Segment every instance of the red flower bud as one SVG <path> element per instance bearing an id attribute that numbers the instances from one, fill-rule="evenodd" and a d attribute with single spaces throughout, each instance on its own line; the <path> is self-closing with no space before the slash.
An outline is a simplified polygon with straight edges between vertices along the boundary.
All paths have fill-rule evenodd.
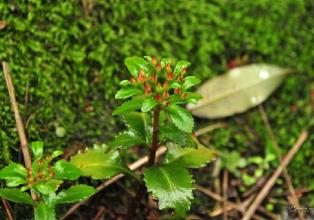
<path id="1" fill-rule="evenodd" d="M 167 80 L 171 80 L 175 77 L 174 76 L 173 72 L 169 72 L 168 74 L 167 72 Z"/>
<path id="2" fill-rule="evenodd" d="M 169 103 L 168 99 L 166 102 L 165 100 L 165 106 L 168 107 L 170 103 Z"/>
<path id="3" fill-rule="evenodd" d="M 151 78 L 151 82 L 152 80 L 155 84 L 157 81 L 157 76 L 156 75 L 152 75 Z"/>
<path id="4" fill-rule="evenodd" d="M 187 93 L 183 93 L 181 96 L 183 98 L 185 98 L 189 95 Z"/>
<path id="5" fill-rule="evenodd" d="M 165 81 L 163 85 L 164 90 L 167 90 L 168 88 L 168 81 Z"/>
<path id="6" fill-rule="evenodd" d="M 162 98 L 160 94 L 158 93 L 155 97 L 155 98 L 159 103 L 162 99 Z"/>
<path id="7" fill-rule="evenodd" d="M 151 61 L 153 65 L 156 65 L 157 61 L 156 57 L 154 55 L 152 58 L 152 61 Z"/>
<path id="8" fill-rule="evenodd" d="M 131 84 L 135 84 L 135 79 L 133 78 L 131 78 L 130 81 Z"/>
<path id="9" fill-rule="evenodd" d="M 182 74 L 185 74 L 187 71 L 187 67 L 183 67 L 181 70 Z"/>
<path id="10" fill-rule="evenodd" d="M 178 78 L 178 80 L 182 82 L 183 80 L 183 76 L 181 74 Z"/>
<path id="11" fill-rule="evenodd" d="M 161 63 L 158 63 L 157 66 L 157 71 L 161 71 L 162 68 Z"/>
<path id="12" fill-rule="evenodd" d="M 170 63 L 169 65 L 169 63 L 166 65 L 166 69 L 168 73 L 173 71 L 172 70 Z"/>
<path id="13" fill-rule="evenodd" d="M 146 96 L 150 95 L 151 91 L 151 87 L 149 83 L 147 81 L 144 87 L 145 94 Z"/>
<path id="14" fill-rule="evenodd" d="M 146 76 L 144 71 L 142 70 L 141 69 L 138 75 L 137 80 L 139 83 L 145 82 L 144 81 L 146 80 Z"/>
<path id="15" fill-rule="evenodd" d="M 164 92 L 163 97 L 164 99 L 168 99 L 169 97 L 169 93 L 168 92 Z"/>
<path id="16" fill-rule="evenodd" d="M 174 91 L 175 94 L 180 94 L 181 92 L 180 88 L 176 88 Z"/>

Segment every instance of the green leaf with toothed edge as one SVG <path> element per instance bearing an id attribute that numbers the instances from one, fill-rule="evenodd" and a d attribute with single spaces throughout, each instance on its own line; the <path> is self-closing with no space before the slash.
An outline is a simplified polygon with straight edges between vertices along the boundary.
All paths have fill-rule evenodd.
<path id="1" fill-rule="evenodd" d="M 43 142 L 39 141 L 35 141 L 37 142 L 32 142 L 31 145 L 31 147 L 34 157 L 40 159 L 43 155 L 43 146 L 44 146 Z"/>
<path id="2" fill-rule="evenodd" d="M 144 180 L 148 191 L 152 193 L 154 197 L 158 198 L 158 204 L 160 209 L 174 209 L 177 215 L 183 217 L 188 210 L 190 209 L 191 201 L 193 198 L 193 194 L 192 192 L 194 188 L 193 183 L 194 181 L 192 177 L 189 173 L 187 169 L 175 163 L 168 163 L 170 164 L 165 164 L 154 167 L 148 168 L 144 171 Z"/>
<path id="3" fill-rule="evenodd" d="M 154 98 L 149 97 L 149 98 L 144 99 L 141 109 L 142 112 L 148 112 L 154 108 L 154 107 L 158 105 L 157 99 L 156 101 Z"/>
<path id="4" fill-rule="evenodd" d="M 0 189 L 0 197 L 1 197 L 7 200 L 18 203 L 22 203 L 30 205 L 33 205 L 33 201 L 29 194 L 25 192 L 23 192 L 17 189 L 9 189 L 5 188 L 7 189 Z"/>
<path id="5" fill-rule="evenodd" d="M 200 83 L 201 81 L 200 79 L 194 76 L 187 76 L 189 77 L 185 77 L 184 80 L 183 89 L 185 90 L 189 89 L 189 88 L 194 86 Z"/>
<path id="6" fill-rule="evenodd" d="M 187 134 L 179 129 L 173 124 L 171 123 L 168 123 L 166 124 L 159 127 L 160 136 L 159 134 L 160 140 L 160 141 L 167 140 L 173 141 L 181 146 L 183 146 L 186 144 L 187 138 L 186 139 Z"/>
<path id="7" fill-rule="evenodd" d="M 139 99 L 132 99 L 132 100 L 125 102 L 114 110 L 112 114 L 113 115 L 119 115 L 129 113 L 131 111 L 133 111 L 141 108 L 142 106 L 143 100 Z"/>
<path id="8" fill-rule="evenodd" d="M 185 167 L 188 168 L 199 168 L 204 166 L 208 163 L 214 160 L 218 153 L 216 151 L 209 149 L 204 146 L 199 144 L 197 148 L 188 148 L 190 147 L 183 148 L 173 143 L 168 143 L 167 146 L 168 150 L 165 157 L 164 162 L 167 163 L 172 163 L 174 162 L 180 164 Z"/>
<path id="9" fill-rule="evenodd" d="M 140 57 L 129 57 L 124 60 L 124 62 L 133 77 L 137 77 L 138 74 L 141 69 L 148 73 L 150 72 L 150 67 L 146 60 Z"/>
<path id="10" fill-rule="evenodd" d="M 59 160 L 54 164 L 53 169 L 55 173 L 55 178 L 59 179 L 63 179 L 74 180 L 80 177 L 81 174 L 81 170 L 69 162 L 64 160 Z"/>
<path id="11" fill-rule="evenodd" d="M 0 179 L 5 179 L 7 184 L 7 186 L 11 187 L 18 186 L 18 185 L 26 183 L 26 168 L 20 164 L 14 163 L 13 163 L 9 165 L 0 170 Z"/>
<path id="12" fill-rule="evenodd" d="M 185 109 L 177 105 L 172 104 L 171 106 L 170 104 L 168 108 L 172 122 L 174 123 L 176 127 L 185 132 L 190 133 L 191 133 L 194 126 L 194 120 L 190 112 L 189 112 Z"/>
<path id="13" fill-rule="evenodd" d="M 61 191 L 57 196 L 56 201 L 57 204 L 71 203 L 81 201 L 86 199 L 93 195 L 96 191 L 96 189 L 90 186 L 86 185 L 75 185 L 69 188 L 69 189 Z"/>
<path id="14" fill-rule="evenodd" d="M 74 156 L 73 156 L 70 161 L 72 164 L 80 169 L 82 173 L 81 176 L 87 176 L 91 177 L 95 179 L 106 179 L 111 177 L 120 173 L 124 173 L 128 174 L 133 175 L 132 173 L 128 168 L 122 161 L 119 155 L 118 151 L 112 151 L 106 152 L 100 149 L 90 149 L 85 152 Z"/>
<path id="15" fill-rule="evenodd" d="M 130 131 L 128 132 L 123 132 L 117 135 L 112 142 L 111 142 L 107 145 L 111 148 L 110 149 L 122 148 L 120 149 L 127 149 L 131 147 L 145 143 L 145 139 L 142 138 L 144 137 L 139 136 L 136 134 Z"/>
<path id="16" fill-rule="evenodd" d="M 135 95 L 142 94 L 143 92 L 142 90 L 135 88 L 130 87 L 128 88 L 123 88 L 118 91 L 115 95 L 115 99 L 125 99 L 131 97 Z"/>
<path id="17" fill-rule="evenodd" d="M 182 68 L 187 67 L 191 64 L 190 62 L 182 60 L 183 61 L 180 61 L 177 63 L 175 68 L 174 71 L 175 76 L 176 76 L 181 72 Z"/>

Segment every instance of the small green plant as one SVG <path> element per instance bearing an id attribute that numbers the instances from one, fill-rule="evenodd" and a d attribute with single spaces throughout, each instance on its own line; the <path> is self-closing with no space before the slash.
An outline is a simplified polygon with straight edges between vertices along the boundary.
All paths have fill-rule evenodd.
<path id="1" fill-rule="evenodd" d="M 75 185 L 66 190 L 58 191 L 60 185 L 66 180 L 75 180 L 80 177 L 81 173 L 80 169 L 76 167 L 72 164 L 64 160 L 56 160 L 57 157 L 64 153 L 61 151 L 55 151 L 51 154 L 44 156 L 43 151 L 43 142 L 33 142 L 31 146 L 34 159 L 32 163 L 32 169 L 30 170 L 17 163 L 12 163 L 1 170 L 0 171 L 0 178 L 5 180 L 7 188 L 0 189 L 0 196 L 3 198 L 13 202 L 30 205 L 34 207 L 34 216 L 35 220 L 52 220 L 56 219 L 55 209 L 56 205 L 60 204 L 71 203 L 83 200 L 94 194 L 96 191 L 93 187 L 85 185 Z M 26 191 L 31 191 L 32 196 L 28 192 Z"/>
<path id="2" fill-rule="evenodd" d="M 133 219 L 134 213 L 145 191 L 145 187 L 158 200 L 159 208 L 174 210 L 177 215 L 182 217 L 189 210 L 193 194 L 193 179 L 187 168 L 198 168 L 203 166 L 214 158 L 215 152 L 199 144 L 192 134 L 194 123 L 193 117 L 182 105 L 189 103 L 195 103 L 201 98 L 198 94 L 188 91 L 201 81 L 194 76 L 189 76 L 186 68 L 191 64 L 186 61 L 175 62 L 171 59 L 165 58 L 158 60 L 154 57 L 136 57 L 125 58 L 125 63 L 131 75 L 130 80 L 123 80 L 120 84 L 122 88 L 115 95 L 115 99 L 130 99 L 114 110 L 113 115 L 121 115 L 127 127 L 126 131 L 119 133 L 111 143 L 105 148 L 91 149 L 72 158 L 71 162 L 82 170 L 82 175 L 90 176 L 96 179 L 109 178 L 119 173 L 126 173 L 135 176 L 120 159 L 119 152 L 135 146 L 140 146 L 147 149 L 149 157 L 146 169 L 144 171 L 143 182 L 140 177 L 135 178 L 142 183 L 126 215 L 126 219 Z M 166 146 L 168 150 L 164 158 L 156 163 L 156 150 L 162 145 Z"/>

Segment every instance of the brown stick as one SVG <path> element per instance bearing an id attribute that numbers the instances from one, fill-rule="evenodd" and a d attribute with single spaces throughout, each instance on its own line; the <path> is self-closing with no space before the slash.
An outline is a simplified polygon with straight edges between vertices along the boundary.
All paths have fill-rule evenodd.
<path id="1" fill-rule="evenodd" d="M 298 139 L 294 145 L 283 160 L 282 161 L 280 165 L 276 170 L 271 177 L 266 183 L 253 202 L 246 212 L 242 219 L 243 220 L 249 220 L 253 216 L 255 212 L 258 208 L 273 186 L 275 182 L 282 172 L 283 170 L 289 163 L 293 157 L 300 148 L 304 142 L 307 138 L 308 135 L 306 131 L 302 131 Z"/>
<path id="2" fill-rule="evenodd" d="M 21 147 L 25 165 L 28 170 L 31 170 L 32 166 L 31 163 L 31 157 L 28 146 L 24 128 L 23 123 L 21 119 L 15 95 L 15 92 L 11 76 L 9 72 L 8 66 L 6 62 L 3 62 L 3 70 L 7 86 L 10 99 L 14 113 L 17 128 L 19 137 L 21 143 Z M 32 199 L 36 201 L 36 195 L 31 190 Z"/>
<path id="3" fill-rule="evenodd" d="M 263 107 L 263 105 L 259 105 L 259 109 L 261 117 L 263 121 L 267 131 L 269 135 L 276 150 L 278 158 L 279 158 L 280 162 L 282 162 L 282 158 L 280 153 L 279 146 L 271 128 L 270 125 L 267 115 Z M 288 174 L 288 170 L 285 168 L 284 167 L 283 173 L 287 186 L 292 198 L 292 205 L 294 205 L 299 211 L 300 209 L 300 204 L 294 188 L 292 183 L 290 175 Z M 304 220 L 304 217 L 302 212 L 298 212 L 299 218 L 300 220 Z"/>
<path id="4" fill-rule="evenodd" d="M 228 174 L 227 170 L 224 170 L 223 175 L 223 220 L 227 220 L 228 218 L 227 202 L 228 198 Z"/>
<path id="5" fill-rule="evenodd" d="M 9 220 L 14 220 L 11 213 L 9 206 L 6 200 L 5 199 L 1 199 L 5 210 L 7 216 Z"/>

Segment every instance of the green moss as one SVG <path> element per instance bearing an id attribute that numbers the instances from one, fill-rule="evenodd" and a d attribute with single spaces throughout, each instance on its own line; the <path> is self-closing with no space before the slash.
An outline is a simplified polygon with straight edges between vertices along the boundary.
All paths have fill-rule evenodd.
<path id="1" fill-rule="evenodd" d="M 314 79 L 313 64 L 314 2 L 298 0 L 218 1 L 168 1 L 164 0 L 152 1 L 114 1 L 84 1 L 94 7 L 83 7 L 81 1 L 53 1 L 43 2 L 42 1 L 10 1 L 0 4 L 0 18 L 7 23 L 7 28 L 0 30 L 0 60 L 8 60 L 12 74 L 22 115 L 26 123 L 28 136 L 31 140 L 42 140 L 55 148 L 64 148 L 78 141 L 89 144 L 98 141 L 106 141 L 116 129 L 116 118 L 111 117 L 111 108 L 117 104 L 112 100 L 119 79 L 127 77 L 126 70 L 122 62 L 124 58 L 133 55 L 153 55 L 191 60 L 192 64 L 191 70 L 203 80 L 225 71 L 225 65 L 231 58 L 246 54 L 252 62 L 266 62 L 295 68 L 298 74 L 289 78 L 280 89 L 265 105 L 266 110 L 280 145 L 286 152 L 293 143 L 302 128 L 308 127 L 313 115 L 310 92 L 312 88 L 308 83 Z M 214 134 L 214 140 L 221 146 L 231 150 L 260 149 L 264 148 L 265 130 L 260 121 L 258 111 L 255 109 L 245 114 L 227 120 L 231 124 L 231 128 Z M 9 162 L 10 153 L 18 151 L 18 138 L 4 81 L 0 79 L 0 135 L 1 161 Z M 314 165 L 311 143 L 314 138 L 312 134 L 289 168 L 298 184 L 309 184 L 314 173 L 309 167 Z M 56 128 L 65 128 L 65 136 L 57 136 Z M 294 114 L 289 107 L 294 104 L 299 108 Z M 247 124 L 247 129 L 239 128 L 242 121 Z M 261 139 L 256 139 L 250 130 L 254 130 Z"/>

